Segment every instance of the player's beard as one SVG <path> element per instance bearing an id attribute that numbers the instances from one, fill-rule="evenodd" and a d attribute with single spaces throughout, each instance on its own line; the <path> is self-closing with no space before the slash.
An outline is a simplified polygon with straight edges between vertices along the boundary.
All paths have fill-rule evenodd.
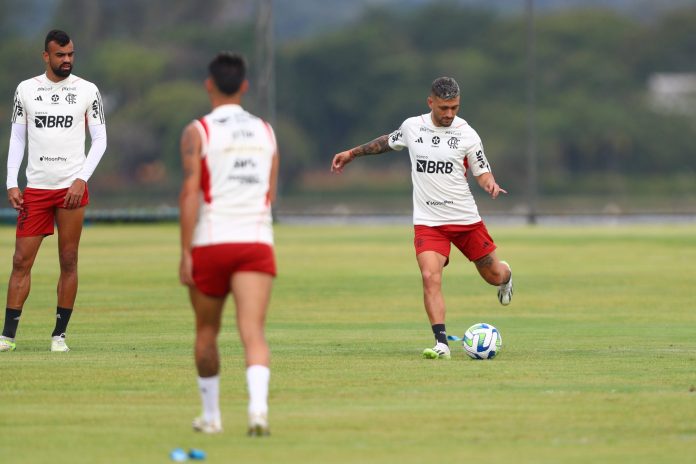
<path id="1" fill-rule="evenodd" d="M 453 122 L 453 119 L 448 119 L 442 118 L 438 121 L 441 128 L 442 127 L 450 127 Z"/>
<path id="2" fill-rule="evenodd" d="M 72 64 L 68 64 L 68 66 L 67 67 L 63 67 L 63 63 L 57 67 L 52 67 L 52 71 L 58 76 L 61 77 L 66 78 L 71 75 L 72 69 Z"/>

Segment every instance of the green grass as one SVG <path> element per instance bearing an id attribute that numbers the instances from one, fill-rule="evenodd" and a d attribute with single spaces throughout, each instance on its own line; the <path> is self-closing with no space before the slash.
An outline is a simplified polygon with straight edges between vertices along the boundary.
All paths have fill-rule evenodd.
<path id="1" fill-rule="evenodd" d="M 175 225 L 149 226 L 94 226 L 85 228 L 80 259 L 81 287 L 69 334 L 70 354 L 48 353 L 49 337 L 53 325 L 57 271 L 55 236 L 46 239 L 34 269 L 32 291 L 21 320 L 17 352 L 0 354 L 0 451 L 6 463 L 165 463 L 172 447 L 206 449 L 209 463 L 414 463 L 474 460 L 492 463 L 692 463 L 696 455 L 696 226 L 489 228 L 500 247 L 499 254 L 513 264 L 516 291 L 512 306 L 500 307 L 493 288 L 485 284 L 462 256 L 454 252 L 444 282 L 450 332 L 460 335 L 474 322 L 490 322 L 503 333 L 504 349 L 494 361 L 471 361 L 456 344 L 451 363 L 420 360 L 421 349 L 432 345 L 432 335 L 425 316 L 409 226 L 378 227 L 278 226 L 276 235 L 279 272 L 268 322 L 268 337 L 273 351 L 270 406 L 273 437 L 263 441 L 244 437 L 246 402 L 243 361 L 229 305 L 221 345 L 223 356 L 221 399 L 225 432 L 222 436 L 196 436 L 188 424 L 200 410 L 192 358 L 193 318 L 184 289 L 177 284 L 178 238 Z M 12 228 L 0 228 L 3 298 L 14 240 Z"/>

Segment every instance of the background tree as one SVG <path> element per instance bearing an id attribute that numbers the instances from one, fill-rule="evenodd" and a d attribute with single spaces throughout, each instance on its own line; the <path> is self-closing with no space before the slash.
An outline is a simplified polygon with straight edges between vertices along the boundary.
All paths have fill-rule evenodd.
<path id="1" fill-rule="evenodd" d="M 276 5 L 277 21 L 288 39 L 277 42 L 277 132 L 283 158 L 280 183 L 285 198 L 302 198 L 302 208 L 321 197 L 360 198 L 369 205 L 392 194 L 408 203 L 409 163 L 405 153 L 392 153 L 356 167 L 339 179 L 326 174 L 333 153 L 397 128 L 406 117 L 428 112 L 425 101 L 431 80 L 442 75 L 454 76 L 463 88 L 461 115 L 481 134 L 499 180 L 519 199 L 526 188 L 525 20 L 517 11 L 470 8 L 455 1 L 413 2 L 367 9 L 344 27 L 324 28 L 321 34 L 303 32 L 298 16 L 329 14 L 325 4 L 282 17 L 286 3 Z M 645 19 L 609 9 L 546 9 L 537 16 L 539 157 L 542 202 L 572 196 L 613 201 L 634 196 L 636 206 L 660 196 L 666 209 L 675 198 L 687 205 L 696 201 L 696 164 L 692 141 L 696 119 L 688 113 L 656 108 L 648 84 L 655 73 L 696 73 L 695 4 L 679 0 L 686 8 L 661 10 Z M 66 28 L 75 39 L 77 60 L 74 73 L 100 84 L 109 123 L 109 149 L 91 187 L 101 205 L 175 204 L 179 179 L 178 140 L 181 129 L 191 119 L 209 111 L 203 84 L 209 59 L 223 48 L 243 52 L 250 61 L 252 90 L 244 105 L 253 112 L 260 113 L 254 94 L 254 1 L 119 0 L 60 0 L 50 12 L 39 0 L 8 0 L 0 4 L 0 22 L 6 35 L 0 46 L 0 92 L 9 103 L 18 81 L 41 72 L 40 54 L 46 27 Z M 7 145 L 10 104 L 0 105 L 0 144 Z M 331 25 L 350 9 L 334 9 Z"/>

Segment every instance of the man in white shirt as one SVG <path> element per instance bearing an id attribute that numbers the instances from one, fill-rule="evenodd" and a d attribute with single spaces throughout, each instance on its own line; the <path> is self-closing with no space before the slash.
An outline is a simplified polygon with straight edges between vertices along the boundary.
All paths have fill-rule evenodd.
<path id="1" fill-rule="evenodd" d="M 43 57 L 46 73 L 19 83 L 15 94 L 12 117 L 12 129 L 8 153 L 7 172 L 7 188 L 9 204 L 18 211 L 15 249 L 12 272 L 9 279 L 4 327 L 0 341 L 0 351 L 15 351 L 15 337 L 23 306 L 29 294 L 32 266 L 44 237 L 54 234 L 54 223 L 57 227 L 60 270 L 57 291 L 56 322 L 51 341 L 51 351 L 68 352 L 65 336 L 76 298 L 78 285 L 77 267 L 79 242 L 82 230 L 85 208 L 89 201 L 87 183 L 106 150 L 106 130 L 101 97 L 95 85 L 72 74 L 74 47 L 70 38 L 64 31 L 52 30 L 46 36 Z M 18 175 L 28 141 L 27 186 L 23 192 L 18 185 Z M 85 155 L 85 124 L 89 129 L 91 140 L 89 153 Z"/>
<path id="2" fill-rule="evenodd" d="M 508 193 L 496 183 L 484 153 L 482 143 L 477 133 L 462 119 L 457 116 L 460 103 L 460 88 L 454 79 L 442 76 L 433 82 L 428 100 L 431 113 L 407 119 L 398 130 L 363 145 L 334 155 L 331 170 L 339 174 L 355 157 L 379 154 L 394 150 L 408 149 L 412 166 L 414 238 L 417 259 L 422 277 L 425 307 L 436 341 L 436 347 L 424 349 L 423 356 L 429 359 L 451 359 L 445 324 L 445 305 L 441 287 L 443 269 L 449 262 L 450 245 L 454 244 L 475 266 L 486 282 L 498 286 L 498 297 L 501 304 L 506 305 L 511 301 L 513 290 L 510 266 L 496 257 L 496 246 L 480 216 L 466 179 L 466 172 L 470 170 L 480 187 L 495 199 L 501 193 Z"/>
<path id="3" fill-rule="evenodd" d="M 268 400 L 270 351 L 264 335 L 265 319 L 276 269 L 273 246 L 271 204 L 275 196 L 278 171 L 278 152 L 275 136 L 270 124 L 244 110 L 240 103 L 248 88 L 245 61 L 241 56 L 225 52 L 220 54 L 208 65 L 209 76 L 205 82 L 213 112 L 192 122 L 184 129 L 181 140 L 181 152 L 184 177 L 180 197 L 181 248 L 180 281 L 189 288 L 189 294 L 196 318 L 195 358 L 203 413 L 193 421 L 194 431 L 217 434 L 223 430 L 219 405 L 219 355 L 217 341 L 226 297 L 231 294 L 235 302 L 237 326 L 245 353 L 248 396 L 248 436 L 264 436 L 269 434 L 268 417 Z"/>

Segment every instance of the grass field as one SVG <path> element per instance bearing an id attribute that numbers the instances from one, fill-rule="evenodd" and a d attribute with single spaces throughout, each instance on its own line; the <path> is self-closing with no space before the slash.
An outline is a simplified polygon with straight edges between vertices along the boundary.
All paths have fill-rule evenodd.
<path id="1" fill-rule="evenodd" d="M 184 289 L 177 285 L 178 239 L 176 226 L 92 226 L 85 229 L 80 256 L 81 287 L 68 338 L 71 353 L 48 353 L 54 314 L 57 267 L 55 236 L 46 240 L 35 265 L 32 291 L 20 323 L 17 352 L 0 354 L 0 453 L 5 463 L 166 463 L 172 447 L 204 448 L 211 463 L 411 463 L 469 461 L 492 463 L 696 463 L 696 230 L 695 226 L 489 228 L 500 247 L 499 254 L 513 265 L 516 295 L 510 307 L 499 306 L 494 288 L 486 285 L 462 256 L 454 253 L 444 281 L 450 333 L 461 335 L 470 324 L 483 321 L 497 325 L 504 338 L 503 352 L 493 361 L 470 361 L 455 344 L 452 362 L 420 360 L 420 352 L 434 342 L 422 306 L 420 283 L 408 226 L 278 226 L 276 235 L 279 272 L 268 322 L 268 336 L 273 352 L 270 407 L 273 437 L 260 441 L 245 437 L 246 392 L 240 350 L 230 306 L 221 343 L 223 357 L 221 399 L 225 432 L 220 436 L 201 436 L 190 431 L 190 420 L 200 411 L 192 358 L 193 320 Z M 4 300 L 14 240 L 12 228 L 0 228 L 1 295 Z"/>

